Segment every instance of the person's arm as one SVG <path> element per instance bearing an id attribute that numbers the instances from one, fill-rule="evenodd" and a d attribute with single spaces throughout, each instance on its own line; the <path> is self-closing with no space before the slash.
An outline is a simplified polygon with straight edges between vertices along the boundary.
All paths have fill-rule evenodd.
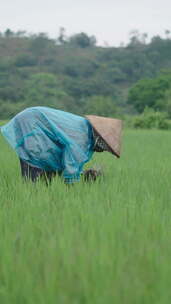
<path id="1" fill-rule="evenodd" d="M 74 158 L 72 151 L 69 149 L 65 149 L 63 156 L 63 164 L 64 168 L 63 172 L 64 182 L 69 185 L 70 185 L 76 182 L 80 181 L 80 165 Z"/>

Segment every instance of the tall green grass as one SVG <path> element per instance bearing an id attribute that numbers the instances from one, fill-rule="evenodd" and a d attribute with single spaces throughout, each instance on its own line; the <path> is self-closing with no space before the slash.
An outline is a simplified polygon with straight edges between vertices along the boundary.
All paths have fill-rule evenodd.
<path id="1" fill-rule="evenodd" d="M 171 132 L 161 131 L 126 131 L 123 139 L 122 156 L 120 160 L 115 159 L 109 153 L 97 154 L 89 165 L 102 166 L 105 174 L 103 178 L 94 184 L 85 184 L 81 182 L 70 188 L 66 187 L 59 178 L 55 179 L 50 187 L 46 187 L 43 183 L 31 184 L 22 182 L 17 157 L 2 137 L 0 139 L 0 303 L 5 304 L 69 304 L 134 304 L 171 303 L 171 297 L 171 136 Z"/>

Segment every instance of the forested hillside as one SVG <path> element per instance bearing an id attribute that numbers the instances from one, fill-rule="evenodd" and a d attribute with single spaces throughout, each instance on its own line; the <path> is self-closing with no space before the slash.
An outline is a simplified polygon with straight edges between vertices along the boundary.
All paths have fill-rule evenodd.
<path id="1" fill-rule="evenodd" d="M 8 29 L 3 33 L 0 34 L 0 118 L 5 119 L 10 117 L 20 110 L 28 106 L 45 105 L 69 111 L 80 114 L 89 113 L 109 116 L 116 115 L 130 114 L 138 112 L 142 112 L 145 106 L 137 106 L 137 98 L 134 93 L 134 88 L 141 79 L 148 78 L 156 79 L 165 70 L 165 74 L 169 75 L 171 68 L 171 40 L 169 34 L 164 38 L 157 36 L 152 38 L 148 44 L 146 41 L 146 36 L 135 33 L 130 39 L 128 45 L 117 47 L 100 47 L 96 45 L 96 38 L 83 33 L 77 34 L 66 38 L 64 29 L 61 29 L 58 39 L 50 39 L 46 34 L 42 33 L 34 35 L 30 35 L 22 31 L 15 33 Z M 167 90 L 170 89 L 170 83 L 168 83 Z"/>

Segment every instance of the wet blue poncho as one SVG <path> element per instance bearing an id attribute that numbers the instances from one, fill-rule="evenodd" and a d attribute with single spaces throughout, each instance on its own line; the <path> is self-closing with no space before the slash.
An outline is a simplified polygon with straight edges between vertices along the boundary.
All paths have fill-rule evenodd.
<path id="1" fill-rule="evenodd" d="M 18 114 L 8 123 L 1 128 L 1 132 L 16 152 L 18 156 L 32 166 L 40 168 L 46 171 L 62 171 L 66 182 L 73 182 L 80 179 L 80 174 L 85 163 L 90 160 L 93 153 L 93 148 L 94 142 L 91 124 L 85 118 L 62 111 L 44 107 L 31 107 L 33 108 L 28 108 Z"/>

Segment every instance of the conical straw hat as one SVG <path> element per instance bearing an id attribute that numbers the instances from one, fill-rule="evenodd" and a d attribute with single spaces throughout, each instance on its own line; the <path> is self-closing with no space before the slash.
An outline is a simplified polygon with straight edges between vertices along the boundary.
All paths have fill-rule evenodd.
<path id="1" fill-rule="evenodd" d="M 86 117 L 96 131 L 103 139 L 111 149 L 114 154 L 118 157 L 120 157 L 121 141 L 122 121 L 118 119 L 109 118 L 91 115 L 87 115 Z"/>

